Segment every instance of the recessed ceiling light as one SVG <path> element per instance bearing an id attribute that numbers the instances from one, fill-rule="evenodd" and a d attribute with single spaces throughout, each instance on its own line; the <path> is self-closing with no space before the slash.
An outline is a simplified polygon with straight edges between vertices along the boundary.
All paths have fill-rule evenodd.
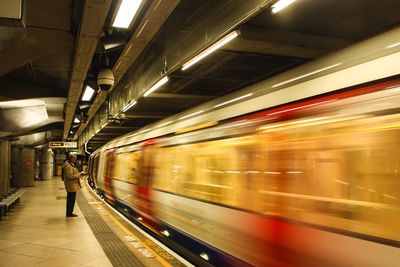
<path id="1" fill-rule="evenodd" d="M 113 23 L 113 27 L 120 28 L 129 28 L 130 25 L 133 19 L 139 8 L 142 1 L 140 0 L 123 0 L 118 10 L 118 12 Z"/>
<path id="2" fill-rule="evenodd" d="M 144 93 L 144 95 L 145 97 L 149 95 L 163 85 L 169 80 L 168 76 L 166 76 L 164 77 L 157 82 Z"/>
<path id="3" fill-rule="evenodd" d="M 95 90 L 88 85 L 87 85 L 85 89 L 84 93 L 81 100 L 84 101 L 90 101 L 92 98 L 95 91 Z"/>

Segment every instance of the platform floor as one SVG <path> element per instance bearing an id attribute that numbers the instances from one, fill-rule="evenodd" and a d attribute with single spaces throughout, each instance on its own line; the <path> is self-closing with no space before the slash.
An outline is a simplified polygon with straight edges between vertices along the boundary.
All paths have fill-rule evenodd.
<path id="1" fill-rule="evenodd" d="M 0 221 L 0 266 L 50 266 L 54 267 L 59 266 L 112 266 L 86 221 L 78 205 L 76 203 L 74 211 L 80 217 L 72 218 L 65 218 L 65 195 L 66 195 L 62 181 L 57 177 L 50 181 L 37 181 L 34 187 L 28 188 L 22 197 L 20 203 Z"/>
<path id="2" fill-rule="evenodd" d="M 26 267 L 33 266 L 66 267 L 70 266 L 127 267 L 133 266 L 138 267 L 174 267 L 193 266 L 127 220 L 104 202 L 85 184 L 80 192 L 78 192 L 74 212 L 80 216 L 72 218 L 65 217 L 66 195 L 63 183 L 59 177 L 55 177 L 50 181 L 36 181 L 34 187 L 25 188 L 26 192 L 21 198 L 19 204 L 0 221 L 0 266 L 21 266 Z"/>

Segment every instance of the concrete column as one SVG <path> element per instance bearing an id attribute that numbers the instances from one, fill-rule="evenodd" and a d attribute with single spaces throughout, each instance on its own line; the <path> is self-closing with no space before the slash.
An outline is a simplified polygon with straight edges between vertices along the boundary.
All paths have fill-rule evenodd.
<path id="1" fill-rule="evenodd" d="M 62 172 L 62 168 L 63 164 L 64 163 L 66 159 L 66 154 L 64 153 L 60 153 L 62 154 L 54 154 L 55 157 L 54 162 L 55 167 L 56 171 L 57 172 L 53 175 L 56 176 L 61 176 Z"/>
<path id="2" fill-rule="evenodd" d="M 10 142 L 8 141 L 0 141 L 0 197 L 10 191 L 10 165 L 11 161 L 10 156 Z"/>
<path id="3" fill-rule="evenodd" d="M 20 186 L 34 186 L 34 174 L 35 174 L 34 170 L 35 152 L 33 148 L 23 148 L 21 154 L 21 165 L 22 172 L 21 179 L 22 185 Z"/>
<path id="4" fill-rule="evenodd" d="M 54 156 L 53 151 L 50 149 L 45 147 L 42 151 L 42 154 L 40 160 L 40 168 L 41 172 L 40 172 L 42 176 L 42 180 L 51 180 L 53 176 L 53 172 L 54 166 L 53 167 Z"/>
<path id="5" fill-rule="evenodd" d="M 34 170 L 35 152 L 33 148 L 24 148 L 14 147 L 12 150 L 12 158 L 11 162 L 12 168 L 12 173 L 13 177 L 12 182 L 13 186 L 17 187 L 32 186 L 34 185 Z"/>
<path id="6" fill-rule="evenodd" d="M 22 148 L 13 146 L 11 150 L 11 176 L 12 174 L 11 185 L 13 187 L 19 187 L 21 183 L 21 171 L 20 167 L 21 155 Z"/>

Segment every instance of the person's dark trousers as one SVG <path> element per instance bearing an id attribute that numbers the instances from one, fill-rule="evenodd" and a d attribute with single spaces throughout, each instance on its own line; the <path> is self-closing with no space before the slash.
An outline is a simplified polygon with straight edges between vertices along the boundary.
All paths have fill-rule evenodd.
<path id="1" fill-rule="evenodd" d="M 76 192 L 67 192 L 67 200 L 66 211 L 66 215 L 69 216 L 73 214 L 74 207 L 75 203 L 76 196 Z"/>

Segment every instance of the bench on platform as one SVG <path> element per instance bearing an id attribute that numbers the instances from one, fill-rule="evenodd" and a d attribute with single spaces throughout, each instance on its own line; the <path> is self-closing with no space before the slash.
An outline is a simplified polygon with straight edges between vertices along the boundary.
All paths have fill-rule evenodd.
<path id="1" fill-rule="evenodd" d="M 0 202 L 0 219 L 7 214 L 7 212 L 11 210 L 11 208 L 14 208 L 16 204 L 20 202 L 20 197 L 27 191 L 23 189 L 19 189 L 5 198 L 1 201 Z"/>

